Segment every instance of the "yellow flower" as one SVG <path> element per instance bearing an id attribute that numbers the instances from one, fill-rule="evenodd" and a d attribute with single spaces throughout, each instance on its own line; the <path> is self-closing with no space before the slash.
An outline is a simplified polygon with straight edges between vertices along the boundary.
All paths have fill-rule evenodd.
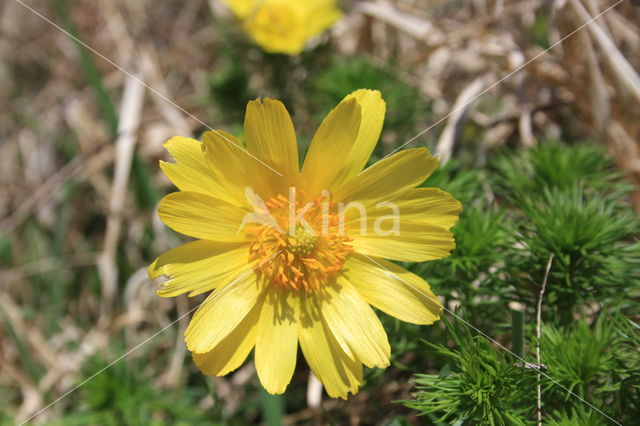
<path id="1" fill-rule="evenodd" d="M 272 53 L 282 53 L 291 55 L 300 53 L 308 39 L 319 34 L 328 28 L 341 17 L 341 12 L 336 6 L 336 0 L 226 0 L 226 2 L 235 15 L 243 21 L 244 28 L 254 41 L 266 51 Z"/>
<path id="2" fill-rule="evenodd" d="M 148 269 L 152 279 L 164 274 L 170 278 L 158 292 L 160 296 L 195 295 L 213 291 L 195 313 L 185 333 L 186 346 L 193 354 L 194 363 L 206 374 L 222 376 L 239 367 L 255 346 L 255 364 L 260 381 L 269 393 L 284 393 L 295 369 L 298 342 L 310 368 L 324 385 L 329 396 L 346 398 L 349 392 L 356 393 L 362 380 L 362 365 L 384 368 L 389 365 L 390 349 L 386 333 L 370 305 L 401 320 L 418 324 L 430 324 L 439 319 L 442 306 L 423 279 L 387 260 L 418 262 L 446 257 L 455 246 L 450 230 L 460 213 L 460 203 L 445 192 L 431 188 L 416 188 L 439 164 L 424 147 L 404 150 L 363 169 L 379 138 L 386 108 L 379 91 L 359 90 L 349 95 L 326 116 L 315 135 L 300 171 L 297 143 L 291 118 L 281 101 L 267 99 L 248 102 L 244 127 L 248 151 L 233 135 L 220 131 L 204 133 L 202 142 L 184 137 L 173 137 L 165 145 L 177 163 L 161 163 L 162 170 L 181 191 L 167 195 L 159 205 L 159 217 L 173 230 L 198 239 L 162 254 Z"/>

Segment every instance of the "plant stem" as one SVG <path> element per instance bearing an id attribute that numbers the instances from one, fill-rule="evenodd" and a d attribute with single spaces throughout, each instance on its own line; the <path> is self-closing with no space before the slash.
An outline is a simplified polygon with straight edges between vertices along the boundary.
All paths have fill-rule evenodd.
<path id="1" fill-rule="evenodd" d="M 541 367 L 540 350 L 541 326 L 541 315 L 542 303 L 551 266 L 553 259 L 553 253 L 551 253 L 547 263 L 545 273 L 538 297 L 536 317 L 536 362 L 538 371 L 537 378 L 537 420 L 538 426 L 542 426 L 542 412 L 541 389 L 541 375 L 540 371 Z"/>
<path id="2" fill-rule="evenodd" d="M 524 312 L 520 310 L 511 309 L 512 321 L 512 330 L 513 336 L 512 351 L 520 358 L 524 357 L 524 343 L 525 339 L 524 332 Z"/>
<path id="3" fill-rule="evenodd" d="M 284 399 L 283 395 L 273 395 L 268 393 L 261 387 L 260 394 L 261 406 L 263 421 L 267 426 L 280 426 L 283 424 L 284 410 Z"/>

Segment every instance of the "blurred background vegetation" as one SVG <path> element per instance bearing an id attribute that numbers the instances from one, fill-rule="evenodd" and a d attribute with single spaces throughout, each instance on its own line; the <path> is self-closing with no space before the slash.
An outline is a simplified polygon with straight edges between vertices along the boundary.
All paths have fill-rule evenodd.
<path id="1" fill-rule="evenodd" d="M 252 43 L 221 1 L 56 1 L 26 3 L 114 63 L 106 61 L 13 0 L 0 4 L 0 356 L 0 425 L 22 422 L 88 378 L 94 377 L 31 421 L 55 425 L 238 424 L 536 424 L 536 371 L 525 362 L 536 363 L 536 307 L 548 260 L 552 259 L 541 310 L 542 410 L 545 424 L 570 425 L 633 424 L 640 409 L 640 252 L 638 214 L 640 210 L 640 78 L 640 8 L 626 1 L 548 52 L 543 51 L 614 3 L 598 0 L 556 2 L 484 0 L 344 1 L 344 17 L 297 56 L 267 54 Z M 463 202 L 464 212 L 454 229 L 458 247 L 448 259 L 406 266 L 427 279 L 452 313 L 435 326 L 417 327 L 382 316 L 392 344 L 392 365 L 384 371 L 367 369 L 362 390 L 347 401 L 315 398 L 306 367 L 298 368 L 286 396 L 274 397 L 261 390 L 251 362 L 225 378 L 204 377 L 194 368 L 182 341 L 188 317 L 171 324 L 203 299 L 161 299 L 145 273 L 151 259 L 183 240 L 158 221 L 154 208 L 163 195 L 174 190 L 158 169 L 157 161 L 168 157 L 161 144 L 173 135 L 199 136 L 208 125 L 240 135 L 246 101 L 262 95 L 283 99 L 294 119 L 303 153 L 323 115 L 355 88 L 380 89 L 388 105 L 385 126 L 372 163 L 411 139 L 409 146 L 426 146 L 441 157 L 443 166 L 424 185 L 446 189 Z M 114 64 L 137 76 L 155 90 L 143 88 Z M 524 64 L 523 70 L 492 86 Z M 124 353 L 125 358 L 100 372 Z"/>

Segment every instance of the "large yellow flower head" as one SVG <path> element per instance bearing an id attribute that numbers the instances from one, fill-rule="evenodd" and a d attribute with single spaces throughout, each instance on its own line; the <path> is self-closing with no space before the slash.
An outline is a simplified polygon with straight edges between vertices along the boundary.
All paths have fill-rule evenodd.
<path id="1" fill-rule="evenodd" d="M 243 25 L 246 31 L 261 48 L 270 53 L 282 53 L 291 55 L 300 53 L 308 39 L 319 34 L 328 28 L 341 17 L 341 12 L 336 6 L 337 0 L 225 0 L 228 5 L 235 15 L 243 21 Z"/>
<path id="2" fill-rule="evenodd" d="M 418 324 L 429 324 L 439 319 L 441 304 L 423 279 L 387 260 L 418 262 L 446 257 L 455 246 L 450 230 L 459 215 L 461 204 L 446 192 L 431 188 L 417 188 L 439 164 L 424 148 L 406 149 L 363 169 L 379 137 L 385 114 L 385 104 L 378 91 L 359 90 L 349 95 L 327 115 L 314 136 L 300 171 L 295 133 L 290 116 L 281 102 L 269 99 L 248 102 L 244 127 L 246 148 L 233 136 L 222 131 L 206 132 L 202 141 L 176 136 L 165 144 L 177 163 L 161 163 L 162 170 L 181 191 L 167 195 L 159 205 L 159 217 L 173 230 L 198 239 L 162 254 L 148 269 L 152 279 L 164 274 L 169 278 L 159 291 L 160 296 L 196 295 L 212 291 L 194 315 L 184 336 L 197 366 L 206 374 L 222 376 L 239 367 L 255 347 L 255 364 L 261 383 L 269 393 L 284 393 L 294 372 L 299 344 L 309 366 L 324 385 L 329 396 L 346 398 L 349 392 L 356 393 L 362 380 L 362 365 L 384 368 L 389 365 L 390 348 L 385 331 L 370 305 L 401 320 Z"/>

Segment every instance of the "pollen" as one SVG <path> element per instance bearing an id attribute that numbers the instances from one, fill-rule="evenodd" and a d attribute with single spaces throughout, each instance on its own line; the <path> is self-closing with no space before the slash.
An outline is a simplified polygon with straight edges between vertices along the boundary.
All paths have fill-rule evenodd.
<path id="1" fill-rule="evenodd" d="M 316 246 L 317 237 L 312 230 L 306 229 L 303 225 L 297 224 L 293 235 L 289 235 L 286 240 L 287 241 L 286 250 L 298 256 L 310 256 Z"/>
<path id="2" fill-rule="evenodd" d="M 273 221 L 248 228 L 247 235 L 251 240 L 249 261 L 253 263 L 256 271 L 268 283 L 292 290 L 299 290 L 307 292 L 318 290 L 337 275 L 344 265 L 345 260 L 353 248 L 349 243 L 351 239 L 347 236 L 345 226 L 340 224 L 340 218 L 335 203 L 332 203 L 328 194 L 310 199 L 301 191 L 290 191 L 289 199 L 281 194 L 270 199 L 266 204 Z"/>

